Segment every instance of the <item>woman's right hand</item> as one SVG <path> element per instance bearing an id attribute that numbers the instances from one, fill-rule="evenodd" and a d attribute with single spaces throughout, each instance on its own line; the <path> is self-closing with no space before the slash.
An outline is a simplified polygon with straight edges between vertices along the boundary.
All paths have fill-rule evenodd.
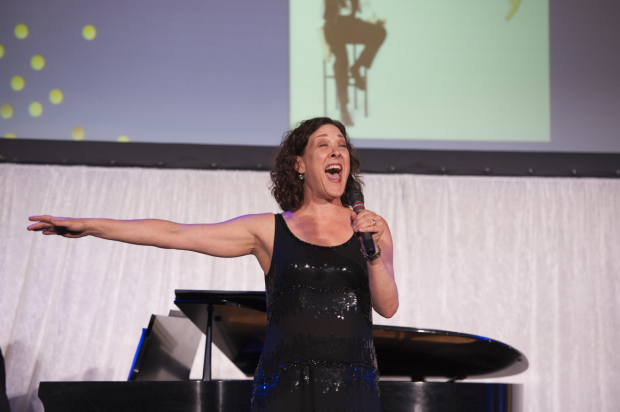
<path id="1" fill-rule="evenodd" d="M 37 231 L 42 232 L 43 235 L 57 235 L 69 238 L 79 238 L 90 235 L 87 232 L 88 227 L 86 223 L 87 219 L 77 219 L 62 217 L 55 217 L 47 215 L 35 216 L 29 217 L 29 221 L 38 222 L 27 227 L 27 230 L 32 231 Z"/>

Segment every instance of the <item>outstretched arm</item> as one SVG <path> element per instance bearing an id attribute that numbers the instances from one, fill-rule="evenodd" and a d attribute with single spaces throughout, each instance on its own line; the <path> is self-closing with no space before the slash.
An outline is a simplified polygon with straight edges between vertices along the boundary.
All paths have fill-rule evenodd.
<path id="1" fill-rule="evenodd" d="M 268 270 L 270 261 L 274 227 L 274 218 L 272 214 L 240 216 L 229 221 L 215 224 L 180 224 L 168 221 L 152 219 L 144 220 L 78 219 L 47 216 L 33 216 L 28 220 L 38 222 L 29 226 L 28 230 L 41 232 L 45 235 L 58 235 L 69 238 L 77 238 L 89 236 L 141 245 L 155 246 L 161 248 L 187 250 L 220 257 L 234 257 L 252 254 L 256 256 L 264 270 Z"/>

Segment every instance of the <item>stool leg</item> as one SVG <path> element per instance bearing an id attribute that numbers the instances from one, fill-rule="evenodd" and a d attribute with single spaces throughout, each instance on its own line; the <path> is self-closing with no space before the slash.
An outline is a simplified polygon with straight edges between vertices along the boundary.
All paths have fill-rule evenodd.
<path id="1" fill-rule="evenodd" d="M 368 77 L 367 68 L 364 68 L 364 76 L 366 84 L 366 88 L 364 92 L 364 103 L 365 117 L 368 117 L 368 95 L 367 97 L 368 91 Z"/>
<path id="2" fill-rule="evenodd" d="M 355 84 L 354 85 L 354 108 L 357 109 L 357 88 Z M 357 61 L 356 44 L 353 44 L 353 65 Z"/>
<path id="3" fill-rule="evenodd" d="M 340 108 L 340 102 L 338 94 L 338 88 L 336 84 L 335 73 L 334 71 L 334 77 L 333 75 L 334 81 L 335 88 L 334 86 L 335 94 L 336 110 L 338 111 Z"/>
<path id="4" fill-rule="evenodd" d="M 323 62 L 323 90 L 324 110 L 324 116 L 327 117 L 327 98 L 326 93 L 327 95 L 326 86 L 327 82 L 326 75 L 326 63 L 324 59 Z"/>

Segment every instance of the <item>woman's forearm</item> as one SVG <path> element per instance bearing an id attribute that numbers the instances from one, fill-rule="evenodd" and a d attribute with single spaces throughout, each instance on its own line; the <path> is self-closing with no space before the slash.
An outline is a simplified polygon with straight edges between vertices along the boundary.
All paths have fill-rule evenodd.
<path id="1" fill-rule="evenodd" d="M 388 318 L 392 317 L 396 312 L 399 305 L 398 292 L 394 277 L 393 270 L 386 260 L 391 258 L 391 250 L 383 252 L 390 255 L 385 261 L 383 256 L 373 261 L 368 261 L 369 282 L 374 310 L 382 316 Z"/>
<path id="2" fill-rule="evenodd" d="M 91 219 L 84 219 L 86 227 L 86 234 L 104 239 L 113 240 L 134 244 L 143 245 L 155 246 L 163 248 L 173 248 L 173 238 L 180 232 L 181 225 L 170 221 L 154 219 L 136 220 Z"/>

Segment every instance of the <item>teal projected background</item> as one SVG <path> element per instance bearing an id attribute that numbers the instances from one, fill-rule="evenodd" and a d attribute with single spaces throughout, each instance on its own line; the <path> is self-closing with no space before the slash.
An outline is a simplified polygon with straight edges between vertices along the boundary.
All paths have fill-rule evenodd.
<path id="1" fill-rule="evenodd" d="M 387 35 L 367 73 L 368 117 L 364 112 L 364 93 L 358 89 L 358 108 L 354 109 L 353 86 L 348 87 L 349 103 L 347 107 L 353 124 L 348 130 L 353 138 L 525 142 L 550 142 L 549 3 L 545 1 L 434 0 L 427 1 L 383 0 L 370 2 L 362 0 L 355 18 L 369 22 L 384 19 Z M 324 41 L 324 0 L 290 0 L 290 119 L 292 123 L 321 114 L 341 119 L 334 78 L 324 79 L 324 62 L 328 76 L 333 74 L 334 54 L 327 60 L 329 42 Z M 346 15 L 349 10 L 339 10 L 340 15 Z M 358 56 L 364 46 L 357 45 Z M 348 65 L 354 64 L 350 53 Z M 348 53 L 352 52 L 351 45 L 347 45 Z"/>

